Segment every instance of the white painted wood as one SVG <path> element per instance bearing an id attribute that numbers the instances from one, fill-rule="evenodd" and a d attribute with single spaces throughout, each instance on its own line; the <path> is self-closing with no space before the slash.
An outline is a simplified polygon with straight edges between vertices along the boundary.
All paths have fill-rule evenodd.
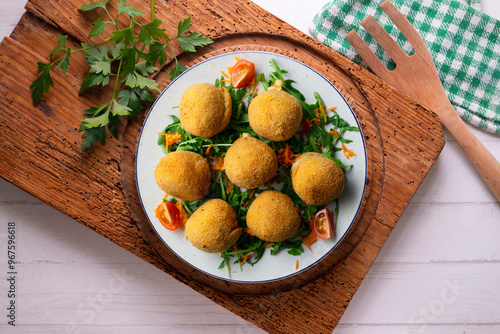
<path id="1" fill-rule="evenodd" d="M 451 136 L 446 134 L 446 145 L 436 163 L 404 213 L 334 332 L 338 334 L 382 334 L 447 333 L 487 334 L 500 332 L 500 293 L 497 286 L 500 273 L 500 204 L 495 201 Z M 262 331 L 102 237 L 8 183 L 0 178 L 0 309 L 6 311 L 7 303 L 6 258 L 7 222 L 16 221 L 18 249 L 17 328 L 8 327 L 4 311 L 0 312 L 0 333 L 221 333 L 254 334 Z M 260 6 L 307 33 L 309 22 L 326 0 L 254 0 Z M 0 0 L 0 37 L 9 34 L 22 14 L 25 1 Z M 471 127 L 473 133 L 500 159 L 500 137 Z M 500 19 L 500 3 L 495 0 L 483 0 L 483 11 Z"/>

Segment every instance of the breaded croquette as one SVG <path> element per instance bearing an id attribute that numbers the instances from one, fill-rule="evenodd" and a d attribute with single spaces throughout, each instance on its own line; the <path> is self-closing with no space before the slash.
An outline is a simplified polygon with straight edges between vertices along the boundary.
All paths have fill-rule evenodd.
<path id="1" fill-rule="evenodd" d="M 302 120 L 303 114 L 301 104 L 299 100 L 285 91 L 274 89 L 270 89 L 257 95 L 251 102 L 248 108 L 248 114 L 250 125 L 257 134 L 267 139 L 280 142 L 290 139 L 297 131 Z"/>
<path id="2" fill-rule="evenodd" d="M 188 151 L 175 151 L 168 154 L 161 159 L 155 170 L 155 180 L 160 189 L 172 196 L 184 200 L 195 200 L 201 198 L 207 193 L 211 181 L 210 168 L 207 160 L 197 153 Z"/>
<path id="3" fill-rule="evenodd" d="M 224 161 L 224 165 L 227 176 L 232 183 L 240 187 L 251 189 L 258 187 L 271 179 L 276 174 L 278 166 L 276 154 L 270 146 L 246 133 L 234 142 L 227 152 Z"/>
<path id="4" fill-rule="evenodd" d="M 345 182 L 344 174 L 342 168 L 332 160 L 322 154 L 313 152 L 303 153 L 292 165 L 292 181 L 293 189 L 304 202 L 310 205 L 325 205 L 339 197 L 344 188 Z"/>
<path id="5" fill-rule="evenodd" d="M 299 229 L 301 222 L 301 215 L 298 207 L 294 203 L 290 197 L 280 192 L 272 190 L 268 190 L 261 193 L 252 203 L 247 213 L 246 220 L 247 226 L 251 234 L 265 241 L 273 242 L 277 242 L 285 240 L 290 237 Z"/>
<path id="6" fill-rule="evenodd" d="M 190 86 L 184 93 L 181 100 L 179 108 L 179 118 L 182 125 L 186 131 L 192 135 L 209 138 L 222 131 L 228 125 L 232 112 L 232 102 L 230 94 L 226 88 L 220 88 L 208 83 L 202 83 Z"/>
<path id="7" fill-rule="evenodd" d="M 221 199 L 211 199 L 202 205 L 191 215 L 186 224 L 186 233 L 187 237 L 194 246 L 203 251 L 210 253 L 220 252 L 235 244 L 241 234 L 242 229 L 239 225 L 235 211 L 229 204 Z"/>

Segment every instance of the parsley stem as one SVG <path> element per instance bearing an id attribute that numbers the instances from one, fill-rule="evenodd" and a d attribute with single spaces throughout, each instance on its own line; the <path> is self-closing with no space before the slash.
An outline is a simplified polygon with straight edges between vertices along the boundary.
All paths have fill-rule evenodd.
<path id="1" fill-rule="evenodd" d="M 114 101 L 117 95 L 117 89 L 120 75 L 121 69 L 123 62 L 123 56 L 120 60 L 116 74 L 115 84 L 113 92 L 112 99 Z"/>
<path id="2" fill-rule="evenodd" d="M 154 19 L 154 15 L 155 1 L 153 0 L 151 0 L 151 21 L 155 20 Z"/>
<path id="3" fill-rule="evenodd" d="M 116 22 L 113 18 L 105 6 L 104 9 L 108 16 L 111 20 L 111 22 L 117 30 L 119 29 Z"/>
<path id="4" fill-rule="evenodd" d="M 85 44 L 86 46 L 79 49 L 71 50 L 67 51 L 71 54 L 78 52 L 85 51 L 91 49 L 96 48 L 103 45 L 110 43 L 112 43 L 112 41 L 106 40 L 106 41 L 96 44 L 88 44 L 90 45 Z"/>

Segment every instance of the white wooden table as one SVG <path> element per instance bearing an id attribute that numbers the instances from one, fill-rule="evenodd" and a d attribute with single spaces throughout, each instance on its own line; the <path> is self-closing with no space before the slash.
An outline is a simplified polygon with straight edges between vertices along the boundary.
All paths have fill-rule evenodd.
<path id="1" fill-rule="evenodd" d="M 241 334 L 258 333 L 262 331 L 102 237 L 53 209 L 0 178 L 0 320 L 0 333 L 232 333 Z M 489 192 L 453 139 L 446 133 L 446 145 L 436 163 L 413 199 L 382 250 L 334 332 L 341 333 L 399 334 L 408 333 L 500 333 L 500 205 Z M 309 22 L 326 0 L 254 0 L 261 6 L 307 34 Z M 7 315 L 9 311 L 7 254 L 8 222 L 15 222 L 17 247 L 16 327 L 9 326 Z M 10 34 L 24 11 L 25 1 L 0 0 L 0 38 Z M 500 137 L 473 128 L 474 132 L 492 153 L 500 160 Z M 483 0 L 483 11 L 500 19 L 500 2 L 496 0 Z"/>

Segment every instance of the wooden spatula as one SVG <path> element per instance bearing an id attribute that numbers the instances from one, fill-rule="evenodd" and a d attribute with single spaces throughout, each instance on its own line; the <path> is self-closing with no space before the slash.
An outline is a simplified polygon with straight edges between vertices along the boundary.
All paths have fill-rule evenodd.
<path id="1" fill-rule="evenodd" d="M 365 18 L 361 23 L 368 33 L 372 36 L 394 61 L 396 65 L 395 70 L 388 70 L 384 65 L 354 30 L 350 31 L 346 37 L 349 42 L 371 69 L 382 79 L 424 106 L 436 113 L 439 117 L 441 122 L 448 130 L 464 150 L 487 185 L 500 202 L 500 164 L 496 159 L 472 133 L 458 115 L 449 101 L 440 80 L 431 55 L 423 40 L 417 31 L 406 18 L 390 1 L 386 0 L 380 6 L 383 10 L 411 44 L 414 49 L 414 54 L 408 56 L 376 21 L 371 15 Z"/>

